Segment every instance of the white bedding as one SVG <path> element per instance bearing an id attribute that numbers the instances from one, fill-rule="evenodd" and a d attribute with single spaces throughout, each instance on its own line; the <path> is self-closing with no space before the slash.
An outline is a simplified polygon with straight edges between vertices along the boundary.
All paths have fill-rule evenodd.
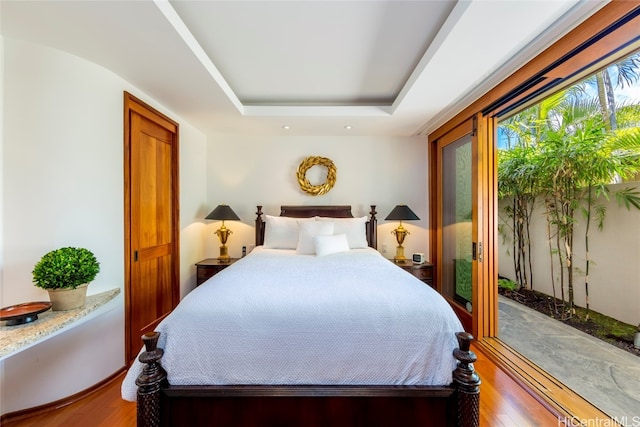
<path id="1" fill-rule="evenodd" d="M 160 332 L 159 346 L 166 351 L 161 362 L 167 371 L 169 383 L 175 385 L 229 384 L 420 385 L 446 385 L 451 383 L 455 361 L 451 353 L 456 346 L 455 332 L 464 330 L 448 303 L 430 287 L 384 258 L 374 249 L 357 249 L 328 256 L 296 255 L 294 250 L 256 248 L 249 255 L 214 276 L 187 295 L 170 315 L 155 329 Z M 122 398 L 133 401 L 136 397 L 135 380 L 142 367 L 137 360 L 129 371 L 122 385 Z"/>

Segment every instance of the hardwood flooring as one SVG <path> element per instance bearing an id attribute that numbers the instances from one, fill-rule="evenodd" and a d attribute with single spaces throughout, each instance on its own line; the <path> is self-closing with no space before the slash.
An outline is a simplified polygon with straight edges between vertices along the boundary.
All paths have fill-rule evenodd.
<path id="1" fill-rule="evenodd" d="M 476 350 L 478 357 L 475 367 L 482 380 L 480 410 L 480 421 L 482 427 L 529 427 L 538 426 L 542 427 L 559 426 L 558 418 L 549 411 L 480 352 Z M 15 421 L 9 421 L 2 424 L 3 427 L 25 427 L 29 426 L 48 427 L 113 427 L 118 426 L 127 427 L 136 425 L 136 404 L 122 400 L 120 396 L 120 386 L 124 373 L 102 389 L 79 401 L 49 413 Z"/>

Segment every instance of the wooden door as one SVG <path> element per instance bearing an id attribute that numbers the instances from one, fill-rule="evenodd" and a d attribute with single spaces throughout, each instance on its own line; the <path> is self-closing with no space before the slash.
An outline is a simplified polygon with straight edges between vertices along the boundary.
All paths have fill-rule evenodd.
<path id="1" fill-rule="evenodd" d="M 152 330 L 179 302 L 179 268 L 178 177 L 178 124 L 143 103 L 125 92 L 125 308 L 126 362 L 132 362 L 141 347 L 141 335 Z"/>

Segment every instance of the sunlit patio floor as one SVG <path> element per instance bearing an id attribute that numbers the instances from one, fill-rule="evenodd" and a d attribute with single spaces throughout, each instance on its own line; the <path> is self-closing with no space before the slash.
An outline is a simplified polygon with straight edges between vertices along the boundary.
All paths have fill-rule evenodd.
<path id="1" fill-rule="evenodd" d="M 499 296 L 499 338 L 513 348 L 597 407 L 624 425 L 631 426 L 640 425 L 640 358 L 542 314 L 505 297 Z"/>

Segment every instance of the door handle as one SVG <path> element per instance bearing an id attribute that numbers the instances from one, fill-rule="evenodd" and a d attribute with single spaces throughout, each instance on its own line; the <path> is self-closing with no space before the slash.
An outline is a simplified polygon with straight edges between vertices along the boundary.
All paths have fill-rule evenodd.
<path id="1" fill-rule="evenodd" d="M 472 242 L 472 258 L 473 260 L 477 260 L 478 262 L 482 262 L 482 243 L 480 242 Z"/>

